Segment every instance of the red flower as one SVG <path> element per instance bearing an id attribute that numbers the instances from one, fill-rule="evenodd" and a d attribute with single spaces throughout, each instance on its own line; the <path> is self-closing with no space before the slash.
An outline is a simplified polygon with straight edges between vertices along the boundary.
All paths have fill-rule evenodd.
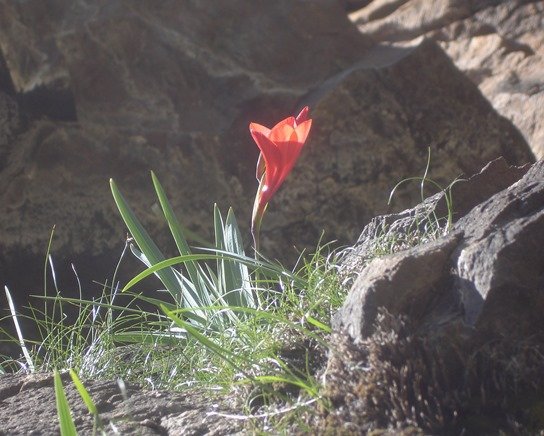
<path id="1" fill-rule="evenodd" d="M 261 152 L 257 166 L 257 179 L 260 183 L 255 202 L 252 221 L 252 230 L 254 238 L 258 239 L 258 232 L 264 212 L 268 203 L 293 168 L 297 159 L 308 136 L 312 122 L 308 117 L 309 107 L 304 107 L 297 117 L 289 117 L 281 121 L 271 129 L 252 122 L 249 127 L 252 136 Z"/>

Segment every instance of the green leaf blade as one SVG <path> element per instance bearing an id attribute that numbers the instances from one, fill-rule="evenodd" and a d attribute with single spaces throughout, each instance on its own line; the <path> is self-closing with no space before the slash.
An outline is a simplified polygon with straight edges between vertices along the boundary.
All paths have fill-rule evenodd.
<path id="1" fill-rule="evenodd" d="M 110 179 L 110 186 L 114 200 L 122 217 L 130 232 L 140 249 L 146 257 L 152 266 L 164 260 L 165 257 L 149 235 L 134 213 L 121 193 L 113 179 Z M 168 270 L 157 271 L 158 276 L 168 290 L 174 297 L 177 301 L 181 301 L 181 289 L 172 271 Z"/>
<path id="2" fill-rule="evenodd" d="M 55 369 L 54 374 L 54 387 L 56 402 L 57 411 L 61 436 L 77 436 L 77 431 L 71 415 L 70 407 L 68 403 L 59 372 Z"/>

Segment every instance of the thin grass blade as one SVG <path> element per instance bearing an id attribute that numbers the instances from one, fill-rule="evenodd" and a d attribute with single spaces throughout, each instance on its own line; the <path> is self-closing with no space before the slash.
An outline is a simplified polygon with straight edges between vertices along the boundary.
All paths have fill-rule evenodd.
<path id="1" fill-rule="evenodd" d="M 56 402 L 60 431 L 61 436 L 77 436 L 77 431 L 74 422 L 72 418 L 70 409 L 62 383 L 60 375 L 58 371 L 54 369 L 54 386 Z"/>
<path id="2" fill-rule="evenodd" d="M 226 289 L 230 291 L 228 296 L 226 296 L 228 303 L 237 306 L 242 306 L 255 307 L 255 303 L 252 292 L 249 273 L 247 265 L 240 262 L 232 261 L 224 262 Z M 232 253 L 239 256 L 245 256 L 245 252 L 243 247 L 243 243 L 239 229 L 233 210 L 229 209 L 225 223 L 224 234 L 224 243 L 225 251 Z"/>
<path id="3" fill-rule="evenodd" d="M 187 242 L 182 227 L 173 211 L 170 203 L 163 188 L 155 174 L 151 172 L 152 179 L 155 190 L 164 215 L 179 252 L 182 255 L 188 255 L 192 254 L 191 250 Z M 197 285 L 199 281 L 198 278 L 198 273 L 197 266 L 191 262 L 187 262 L 185 266 L 191 282 Z"/>
<path id="4" fill-rule="evenodd" d="M 218 344 L 211 340 L 195 328 L 177 316 L 175 312 L 169 310 L 163 306 L 162 309 L 167 316 L 179 327 L 185 330 L 199 342 L 228 363 L 234 368 L 242 372 L 242 370 L 236 363 L 233 358 L 234 356 L 230 351 L 222 347 Z"/>
<path id="5" fill-rule="evenodd" d="M 289 272 L 284 270 L 273 264 L 259 261 L 249 257 L 235 254 L 220 250 L 208 250 L 217 254 L 195 254 L 188 256 L 179 256 L 162 261 L 154 265 L 143 271 L 129 281 L 122 290 L 123 292 L 129 289 L 150 275 L 155 274 L 158 270 L 189 261 L 200 260 L 215 260 L 228 259 L 241 262 L 253 269 L 259 269 L 260 273 L 274 277 L 282 277 L 291 281 L 298 287 L 306 287 L 307 281 Z"/>
<path id="6" fill-rule="evenodd" d="M 15 308 L 9 289 L 5 285 L 5 292 L 8 303 L 10 310 L 12 319 L 15 327 L 19 342 L 20 347 L 22 351 L 28 366 L 31 372 L 34 372 L 35 368 L 33 361 L 27 348 L 25 344 L 24 338 L 18 320 L 17 314 Z"/>
<path id="7" fill-rule="evenodd" d="M 98 412 L 97 408 L 89 393 L 79 378 L 76 372 L 70 368 L 69 373 L 76 388 L 81 397 L 88 409 L 91 414 L 97 416 Z"/>

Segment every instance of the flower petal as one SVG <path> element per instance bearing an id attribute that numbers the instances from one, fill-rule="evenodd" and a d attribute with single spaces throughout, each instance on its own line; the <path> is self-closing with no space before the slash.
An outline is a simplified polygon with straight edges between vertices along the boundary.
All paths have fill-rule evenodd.
<path id="1" fill-rule="evenodd" d="M 295 131 L 294 127 L 287 123 L 275 126 L 271 131 L 269 137 L 273 142 L 277 143 L 289 141 Z"/>
<path id="2" fill-rule="evenodd" d="M 270 130 L 273 130 L 285 124 L 294 127 L 295 123 L 295 118 L 292 116 L 290 116 L 279 122 Z"/>
<path id="3" fill-rule="evenodd" d="M 291 116 L 279 122 L 271 130 L 256 123 L 250 123 L 250 131 L 261 152 L 257 166 L 257 178 L 260 182 L 255 202 L 252 225 L 254 225 L 256 219 L 261 215 L 269 201 L 292 170 L 299 156 L 310 131 L 312 120 L 308 119 L 309 108 L 305 106 L 295 118 Z"/>
<path id="4" fill-rule="evenodd" d="M 281 157 L 278 149 L 276 144 L 272 141 L 260 131 L 252 130 L 251 134 L 254 140 L 263 154 L 266 165 L 270 164 L 276 166 L 280 164 Z"/>
<path id="5" fill-rule="evenodd" d="M 268 139 L 265 135 L 258 131 L 250 131 L 261 152 L 265 163 L 265 184 L 269 190 L 275 183 L 275 177 L 282 163 L 282 157 L 280 151 L 275 143 Z"/>
<path id="6" fill-rule="evenodd" d="M 305 121 L 298 125 L 295 129 L 297 136 L 297 140 L 302 143 L 306 141 L 312 124 L 312 120 L 310 119 Z"/>
<path id="7" fill-rule="evenodd" d="M 281 154 L 281 165 L 280 170 L 278 176 L 278 180 L 279 184 L 283 183 L 288 174 L 290 173 L 294 166 L 301 152 L 304 142 L 298 141 L 296 131 L 294 131 L 289 141 L 276 144 Z"/>
<path id="8" fill-rule="evenodd" d="M 256 131 L 262 133 L 264 136 L 269 137 L 270 131 L 270 129 L 257 123 L 250 123 L 249 128 L 251 132 Z"/>
<path id="9" fill-rule="evenodd" d="M 310 107 L 306 106 L 300 111 L 295 120 L 297 126 L 298 125 L 302 123 L 308 119 L 309 108 Z"/>

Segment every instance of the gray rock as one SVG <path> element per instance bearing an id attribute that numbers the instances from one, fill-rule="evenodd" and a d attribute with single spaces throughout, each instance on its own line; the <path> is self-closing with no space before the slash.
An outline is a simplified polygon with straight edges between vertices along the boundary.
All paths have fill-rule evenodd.
<path id="1" fill-rule="evenodd" d="M 335 316 L 323 394 L 334 405 L 318 424 L 325 434 L 338 427 L 346 427 L 354 434 L 368 433 L 409 435 L 432 434 L 541 434 L 544 428 L 541 411 L 544 388 L 544 324 L 542 313 L 544 306 L 544 255 L 544 161 L 540 160 L 529 168 L 506 168 L 501 161 L 495 161 L 478 175 L 455 186 L 465 194 L 460 214 L 449 233 L 433 241 L 366 262 L 350 291 L 345 304 Z M 391 223 L 401 235 L 408 228 L 407 221 L 436 203 L 441 196 L 436 196 L 414 210 L 400 214 L 400 221 Z M 485 190 L 494 190 L 517 175 L 520 179 L 509 186 L 466 210 Z M 363 239 L 374 237 L 367 227 L 355 250 L 347 255 L 346 261 L 358 251 L 369 256 L 371 244 Z M 391 215 L 375 220 L 377 224 L 395 219 Z M 484 180 L 492 181 L 491 186 L 481 186 Z M 502 172 L 504 181 L 495 177 Z"/>
<path id="2" fill-rule="evenodd" d="M 541 312 L 544 302 L 542 293 L 544 260 L 541 249 L 544 245 L 544 161 L 539 161 L 532 166 L 520 180 L 458 217 L 450 233 L 432 242 L 420 245 L 370 262 L 361 270 L 344 305 L 335 318 L 334 327 L 338 330 L 344 330 L 357 341 L 361 341 L 373 332 L 379 310 L 385 310 L 395 316 L 405 316 L 415 325 L 434 333 L 452 323 L 461 321 L 486 337 L 526 338 L 544 330 Z M 500 165 L 496 163 L 479 175 L 459 184 L 466 191 L 478 185 L 487 173 L 495 171 Z M 523 173 L 527 169 L 511 169 L 510 176 Z M 348 256 L 358 256 L 355 251 L 348 255 L 347 263 L 353 265 Z M 368 248 L 368 242 L 361 240 L 358 245 Z M 373 232 L 366 230 L 362 233 L 368 238 Z M 402 227 L 397 227 L 397 231 L 402 232 Z"/>
<path id="3" fill-rule="evenodd" d="M 450 196 L 451 201 L 452 222 L 460 219 L 476 206 L 498 192 L 507 188 L 521 178 L 530 168 L 529 164 L 520 167 L 509 166 L 505 159 L 501 157 L 490 162 L 478 173 L 467 179 L 462 179 L 454 183 L 446 190 L 427 198 L 416 206 L 398 213 L 383 215 L 375 217 L 364 228 L 356 243 L 342 252 L 341 261 L 339 272 L 345 283 L 349 283 L 363 268 L 368 261 L 386 251 L 398 251 L 429 240 L 434 240 L 438 234 L 443 233 L 447 230 L 448 205 L 446 195 Z M 433 232 L 429 233 L 429 218 L 434 220 L 434 216 L 442 218 Z"/>
<path id="4" fill-rule="evenodd" d="M 544 328 L 541 310 L 544 306 L 543 284 L 544 258 L 543 254 L 544 240 L 544 161 L 541 160 L 533 166 L 521 180 L 475 208 L 455 224 L 454 231 L 463 231 L 463 240 L 452 259 L 455 263 L 454 287 L 461 295 L 467 323 L 498 335 L 523 337 L 542 332 Z"/>
<path id="5" fill-rule="evenodd" d="M 458 243 L 459 235 L 454 233 L 436 241 L 425 244 L 425 250 L 410 249 L 395 255 L 376 259 L 361 271 L 340 311 L 336 315 L 333 322 L 333 327 L 338 330 L 344 330 L 357 341 L 369 336 L 374 330 L 379 310 L 384 309 L 395 315 L 403 314 L 420 323 L 428 323 L 431 317 L 438 323 L 446 322 L 459 311 L 458 302 L 454 294 L 444 285 L 448 272 L 449 260 Z M 443 300 L 448 300 L 449 306 L 446 313 L 438 313 L 435 306 L 440 303 L 444 306 Z"/>

